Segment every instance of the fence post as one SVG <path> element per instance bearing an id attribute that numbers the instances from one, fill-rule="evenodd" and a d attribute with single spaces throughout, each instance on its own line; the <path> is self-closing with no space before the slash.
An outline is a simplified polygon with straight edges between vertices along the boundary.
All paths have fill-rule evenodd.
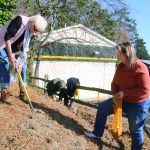
<path id="1" fill-rule="evenodd" d="M 97 103 L 101 102 L 100 101 L 100 94 L 98 90 L 97 97 Z"/>
<path id="2" fill-rule="evenodd" d="M 48 74 L 45 74 L 44 79 L 45 79 L 44 82 L 44 95 L 46 91 L 46 87 L 47 83 L 46 85 L 48 78 Z"/>

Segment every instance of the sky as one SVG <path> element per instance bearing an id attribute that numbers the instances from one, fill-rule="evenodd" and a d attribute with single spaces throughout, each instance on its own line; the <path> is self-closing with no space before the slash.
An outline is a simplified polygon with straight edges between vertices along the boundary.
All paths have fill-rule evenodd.
<path id="1" fill-rule="evenodd" d="M 147 45 L 145 45 L 147 49 L 149 54 L 150 54 L 150 15 L 149 17 L 150 13 L 150 0 L 126 0 L 126 4 L 127 3 L 129 7 L 130 13 L 132 19 L 136 20 L 137 26 L 137 33 L 139 34 L 140 38 L 142 38 L 146 44 Z"/>

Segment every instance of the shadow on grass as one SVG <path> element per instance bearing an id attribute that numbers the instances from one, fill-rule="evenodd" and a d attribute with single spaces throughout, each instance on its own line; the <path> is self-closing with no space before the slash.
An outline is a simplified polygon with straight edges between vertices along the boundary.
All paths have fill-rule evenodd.
<path id="1" fill-rule="evenodd" d="M 81 125 L 74 119 L 64 115 L 60 112 L 52 108 L 50 108 L 46 106 L 39 103 L 33 102 L 32 103 L 32 104 L 34 108 L 34 110 L 37 109 L 39 109 L 46 113 L 51 119 L 64 126 L 64 128 L 66 128 L 70 130 L 75 132 L 75 133 L 79 135 L 83 135 L 83 131 L 85 130 L 83 126 Z M 29 103 L 26 101 L 22 101 L 27 104 Z M 37 111 L 33 112 L 36 113 L 36 112 Z"/>
<path id="2" fill-rule="evenodd" d="M 76 135 L 84 135 L 84 133 L 83 133 L 86 129 L 74 119 L 66 116 L 61 113 L 62 112 L 57 111 L 52 108 L 48 108 L 47 106 L 34 102 L 32 102 L 34 109 L 39 109 L 46 113 L 51 119 L 64 126 L 64 128 L 68 129 L 76 133 Z M 85 137 L 88 140 L 86 141 L 90 141 L 97 145 L 99 148 L 99 150 L 107 149 L 120 150 L 124 150 L 124 145 L 120 142 L 118 140 L 119 148 L 116 146 L 111 145 L 99 139 L 100 140 L 94 139 L 92 139 Z M 27 101 L 22 101 L 27 104 L 29 103 Z"/>

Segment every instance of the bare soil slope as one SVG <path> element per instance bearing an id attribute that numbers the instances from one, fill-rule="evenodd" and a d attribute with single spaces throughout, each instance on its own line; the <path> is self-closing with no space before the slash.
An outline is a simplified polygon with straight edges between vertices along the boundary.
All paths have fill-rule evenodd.
<path id="1" fill-rule="evenodd" d="M 0 150 L 97 150 L 101 149 L 101 145 L 103 145 L 103 149 L 107 150 L 112 149 L 116 150 L 123 149 L 128 150 L 130 149 L 131 139 L 129 135 L 128 128 L 127 120 L 125 118 L 123 121 L 123 134 L 119 141 L 114 140 L 110 132 L 111 126 L 112 117 L 109 117 L 104 135 L 101 142 L 92 140 L 84 136 L 83 131 L 86 130 L 92 130 L 93 128 L 95 118 L 96 110 L 82 105 L 77 105 L 79 111 L 75 112 L 67 108 L 62 104 L 59 103 L 52 100 L 48 97 L 42 95 L 40 91 L 36 90 L 31 87 L 28 87 L 29 94 L 34 108 L 34 112 L 32 113 L 27 102 L 20 101 L 18 98 L 19 93 L 19 89 L 17 85 L 13 85 L 10 89 L 11 96 L 10 97 L 13 101 L 13 105 L 0 104 Z M 145 133 L 145 141 L 143 149 L 150 150 L 150 140 Z"/>

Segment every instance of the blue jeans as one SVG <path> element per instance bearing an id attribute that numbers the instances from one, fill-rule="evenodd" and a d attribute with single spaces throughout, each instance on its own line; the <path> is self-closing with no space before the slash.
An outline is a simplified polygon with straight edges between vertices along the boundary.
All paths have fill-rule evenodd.
<path id="1" fill-rule="evenodd" d="M 10 83 L 9 67 L 9 62 L 6 51 L 4 49 L 0 49 L 0 77 L 1 91 L 2 91 L 8 88 Z"/>
<path id="2" fill-rule="evenodd" d="M 27 83 L 26 76 L 26 71 L 27 67 L 26 64 L 23 64 L 21 74 L 22 79 L 26 87 Z M 20 92 L 21 91 L 23 91 L 23 89 L 19 81 Z M 15 56 L 16 60 L 18 57 L 19 56 Z"/>
<path id="3" fill-rule="evenodd" d="M 145 120 L 149 112 L 150 104 L 150 97 L 148 97 L 145 101 L 138 103 L 131 103 L 123 101 L 122 107 L 123 113 L 124 111 L 127 115 L 128 120 L 129 124 L 129 128 L 131 135 L 132 140 L 132 144 L 131 149 L 134 150 L 140 150 L 142 149 L 142 145 L 144 141 L 143 129 Z M 107 116 L 108 116 L 114 113 L 113 104 L 113 100 L 111 99 L 113 98 L 109 99 L 100 103 L 98 107 L 96 118 L 96 119 L 93 132 L 96 136 L 100 137 L 103 136 L 105 124 L 106 124 Z"/>
<path id="4" fill-rule="evenodd" d="M 3 91 L 7 89 L 8 89 L 8 88 L 10 84 L 10 75 L 9 70 L 10 72 L 10 66 L 8 57 L 6 52 L 5 49 L 0 49 L 0 77 L 1 91 Z M 22 67 L 22 70 L 21 75 L 24 82 L 26 85 L 26 65 L 25 63 Z M 19 85 L 21 90 L 22 90 L 22 86 L 21 88 L 20 83 Z"/>

